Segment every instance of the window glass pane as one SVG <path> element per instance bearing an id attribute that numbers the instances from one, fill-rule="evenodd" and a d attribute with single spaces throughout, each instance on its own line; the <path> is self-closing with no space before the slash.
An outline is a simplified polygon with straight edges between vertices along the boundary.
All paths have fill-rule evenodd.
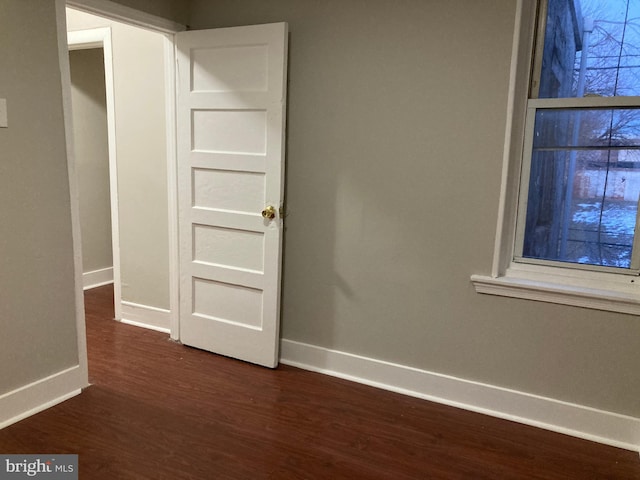
<path id="1" fill-rule="evenodd" d="M 539 98 L 579 97 L 592 95 L 603 96 L 640 96 L 640 0 L 549 0 L 546 24 L 539 94 Z"/>
<path id="2" fill-rule="evenodd" d="M 523 253 L 523 257 L 596 265 L 629 268 L 630 264 L 640 188 L 640 109 L 576 110 L 538 110 L 534 130 L 534 146 L 532 154 Z"/>
<path id="3" fill-rule="evenodd" d="M 640 146 L 640 108 L 619 108 L 617 109 L 538 109 L 536 113 L 536 120 L 534 136 L 534 149 L 561 149 L 570 147 L 580 149 L 599 148 L 603 147 L 612 148 L 636 146 Z"/>

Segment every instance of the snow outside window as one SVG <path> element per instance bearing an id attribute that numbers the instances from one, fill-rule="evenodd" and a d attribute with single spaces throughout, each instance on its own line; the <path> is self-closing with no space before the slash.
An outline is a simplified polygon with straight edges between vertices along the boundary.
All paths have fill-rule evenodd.
<path id="1" fill-rule="evenodd" d="M 538 45 L 534 60 L 535 66 L 527 112 L 516 241 L 514 256 L 516 261 L 555 265 L 559 263 L 596 269 L 610 269 L 637 274 L 640 266 L 640 247 L 636 247 L 635 227 L 637 223 L 640 188 L 640 55 L 640 0 L 549 0 L 541 11 L 545 20 L 539 33 L 545 40 Z"/>
<path id="2" fill-rule="evenodd" d="M 490 275 L 473 274 L 471 280 L 477 292 L 640 315 L 640 232 L 637 228 L 640 196 L 640 0 L 518 0 L 518 18 L 515 31 L 503 175 L 494 258 Z"/>

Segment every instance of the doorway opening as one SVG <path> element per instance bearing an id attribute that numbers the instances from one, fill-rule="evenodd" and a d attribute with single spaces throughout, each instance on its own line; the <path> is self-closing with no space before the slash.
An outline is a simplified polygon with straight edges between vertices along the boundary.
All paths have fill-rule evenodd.
<path id="1" fill-rule="evenodd" d="M 271 367 L 278 363 L 283 215 L 287 53 L 287 24 L 279 23 L 179 33 L 163 40 L 164 56 L 135 52 L 127 63 L 126 54 L 146 41 L 130 39 L 131 26 L 102 18 L 110 32 L 113 49 L 113 70 L 117 182 L 117 206 L 119 236 L 113 240 L 120 255 L 120 276 L 114 275 L 114 283 L 120 280 L 122 321 L 166 331 L 186 344 Z M 139 69 L 149 59 L 164 60 L 157 69 Z M 147 103 L 142 100 L 160 83 L 159 94 Z M 138 88 L 128 97 L 122 94 L 135 84 Z M 135 180 L 125 179 L 124 168 L 134 174 Z M 67 24 L 73 32 L 77 26 L 68 16 Z M 74 161 L 69 162 L 74 184 Z M 126 250 L 129 241 L 138 249 Z M 165 305 L 153 306 L 159 297 Z M 129 209 L 144 213 L 131 216 Z M 74 229 L 79 232 L 79 220 L 75 220 Z M 115 5 L 104 0 L 105 7 Z"/>
<path id="2" fill-rule="evenodd" d="M 111 193 L 109 165 L 109 143 L 107 127 L 106 92 L 103 48 L 71 49 L 69 55 L 71 79 L 71 92 L 73 117 L 79 120 L 74 122 L 74 139 L 82 242 L 83 264 L 83 286 L 85 290 L 113 282 L 114 278 Z"/>
<path id="3" fill-rule="evenodd" d="M 87 70 L 86 58 L 93 57 L 92 72 L 82 72 L 95 80 L 102 74 L 104 89 L 104 105 L 99 105 L 91 98 L 89 110 L 73 104 L 75 146 L 83 258 L 83 277 L 85 286 L 98 286 L 114 281 L 114 310 L 116 320 L 170 333 L 174 308 L 172 281 L 172 223 L 173 213 L 171 143 L 167 140 L 172 127 L 167 125 L 171 103 L 167 93 L 174 90 L 166 70 L 168 41 L 163 34 L 67 7 L 66 12 L 72 83 L 72 101 L 85 100 L 74 84 L 74 69 Z M 107 265 L 105 230 L 110 222 L 112 265 Z M 105 219 L 105 182 L 109 187 L 110 218 Z M 88 115 L 89 111 L 101 109 L 102 119 Z M 103 52 L 103 65 L 96 61 L 97 52 Z M 106 154 L 108 167 L 101 160 Z M 85 65 L 74 65 L 84 59 Z"/>

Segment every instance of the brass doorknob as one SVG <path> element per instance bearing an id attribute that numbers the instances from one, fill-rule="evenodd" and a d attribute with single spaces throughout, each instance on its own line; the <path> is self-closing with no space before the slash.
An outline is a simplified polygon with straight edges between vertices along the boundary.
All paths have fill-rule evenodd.
<path id="1" fill-rule="evenodd" d="M 272 206 L 267 206 L 261 213 L 263 217 L 267 219 L 271 219 L 275 218 L 276 214 L 276 209 Z"/>

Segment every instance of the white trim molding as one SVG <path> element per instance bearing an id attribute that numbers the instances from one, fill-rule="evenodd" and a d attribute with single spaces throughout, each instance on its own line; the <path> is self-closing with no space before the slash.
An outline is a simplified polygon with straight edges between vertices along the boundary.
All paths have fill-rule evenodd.
<path id="1" fill-rule="evenodd" d="M 533 265 L 515 264 L 499 277 L 472 275 L 470 279 L 478 293 L 518 298 L 635 315 L 640 315 L 640 281 L 637 277 L 600 272 L 591 272 L 582 270 Z"/>
<path id="2" fill-rule="evenodd" d="M 93 48 L 103 48 L 107 118 L 107 130 L 109 165 L 110 208 L 112 233 L 111 231 L 113 266 L 114 302 L 115 310 L 115 316 L 118 320 L 122 318 L 121 303 L 121 270 L 120 251 L 118 183 L 117 162 L 117 146 L 115 100 L 115 86 L 113 68 L 112 33 L 110 27 L 101 27 L 99 28 L 68 32 L 67 39 L 69 50 Z"/>
<path id="3" fill-rule="evenodd" d="M 0 396 L 0 429 L 8 426 L 60 403 L 81 393 L 81 389 L 87 386 L 82 367 L 76 366 L 67 369 L 4 394 Z"/>
<path id="4" fill-rule="evenodd" d="M 179 267 L 179 227 L 177 165 L 177 150 L 176 95 L 177 88 L 176 75 L 176 63 L 175 36 L 165 35 L 164 42 L 164 48 L 166 124 L 167 195 L 168 205 L 169 249 L 169 297 L 171 338 L 179 342 L 179 317 L 180 295 L 179 290 L 180 286 Z"/>
<path id="5" fill-rule="evenodd" d="M 640 418 L 628 416 L 549 398 L 427 371 L 289 340 L 283 339 L 281 343 L 281 363 L 345 379 L 399 393 L 544 429 L 633 451 L 640 451 Z"/>
<path id="6" fill-rule="evenodd" d="M 626 295 L 620 291 L 591 288 L 584 288 L 557 283 L 513 277 L 491 277 L 479 275 L 472 275 L 471 280 L 477 293 L 511 297 L 586 308 L 636 315 L 640 315 L 640 298 L 636 295 Z"/>
<path id="7" fill-rule="evenodd" d="M 122 301 L 122 317 L 121 322 L 127 324 L 145 328 L 165 333 L 170 333 L 171 321 L 171 315 L 169 310 L 125 301 Z"/>
<path id="8" fill-rule="evenodd" d="M 185 26 L 179 23 L 151 14 L 108 0 L 65 0 L 68 7 L 88 13 L 104 17 L 130 25 L 162 33 L 166 33 L 170 34 L 186 30 Z"/>
<path id="9" fill-rule="evenodd" d="M 79 369 L 77 384 L 82 387 L 88 384 L 88 362 L 82 273 L 81 229 L 79 205 L 79 193 L 74 145 L 70 66 L 68 51 L 66 25 L 66 13 L 64 0 L 55 0 L 57 42 L 61 84 L 61 94 L 67 162 L 73 253 L 76 327 Z M 25 408 L 31 408 L 26 403 Z M 1 408 L 0 412 L 6 412 Z"/>
<path id="10" fill-rule="evenodd" d="M 87 272 L 83 272 L 83 289 L 86 290 L 110 284 L 114 282 L 113 266 L 101 269 Z"/>

